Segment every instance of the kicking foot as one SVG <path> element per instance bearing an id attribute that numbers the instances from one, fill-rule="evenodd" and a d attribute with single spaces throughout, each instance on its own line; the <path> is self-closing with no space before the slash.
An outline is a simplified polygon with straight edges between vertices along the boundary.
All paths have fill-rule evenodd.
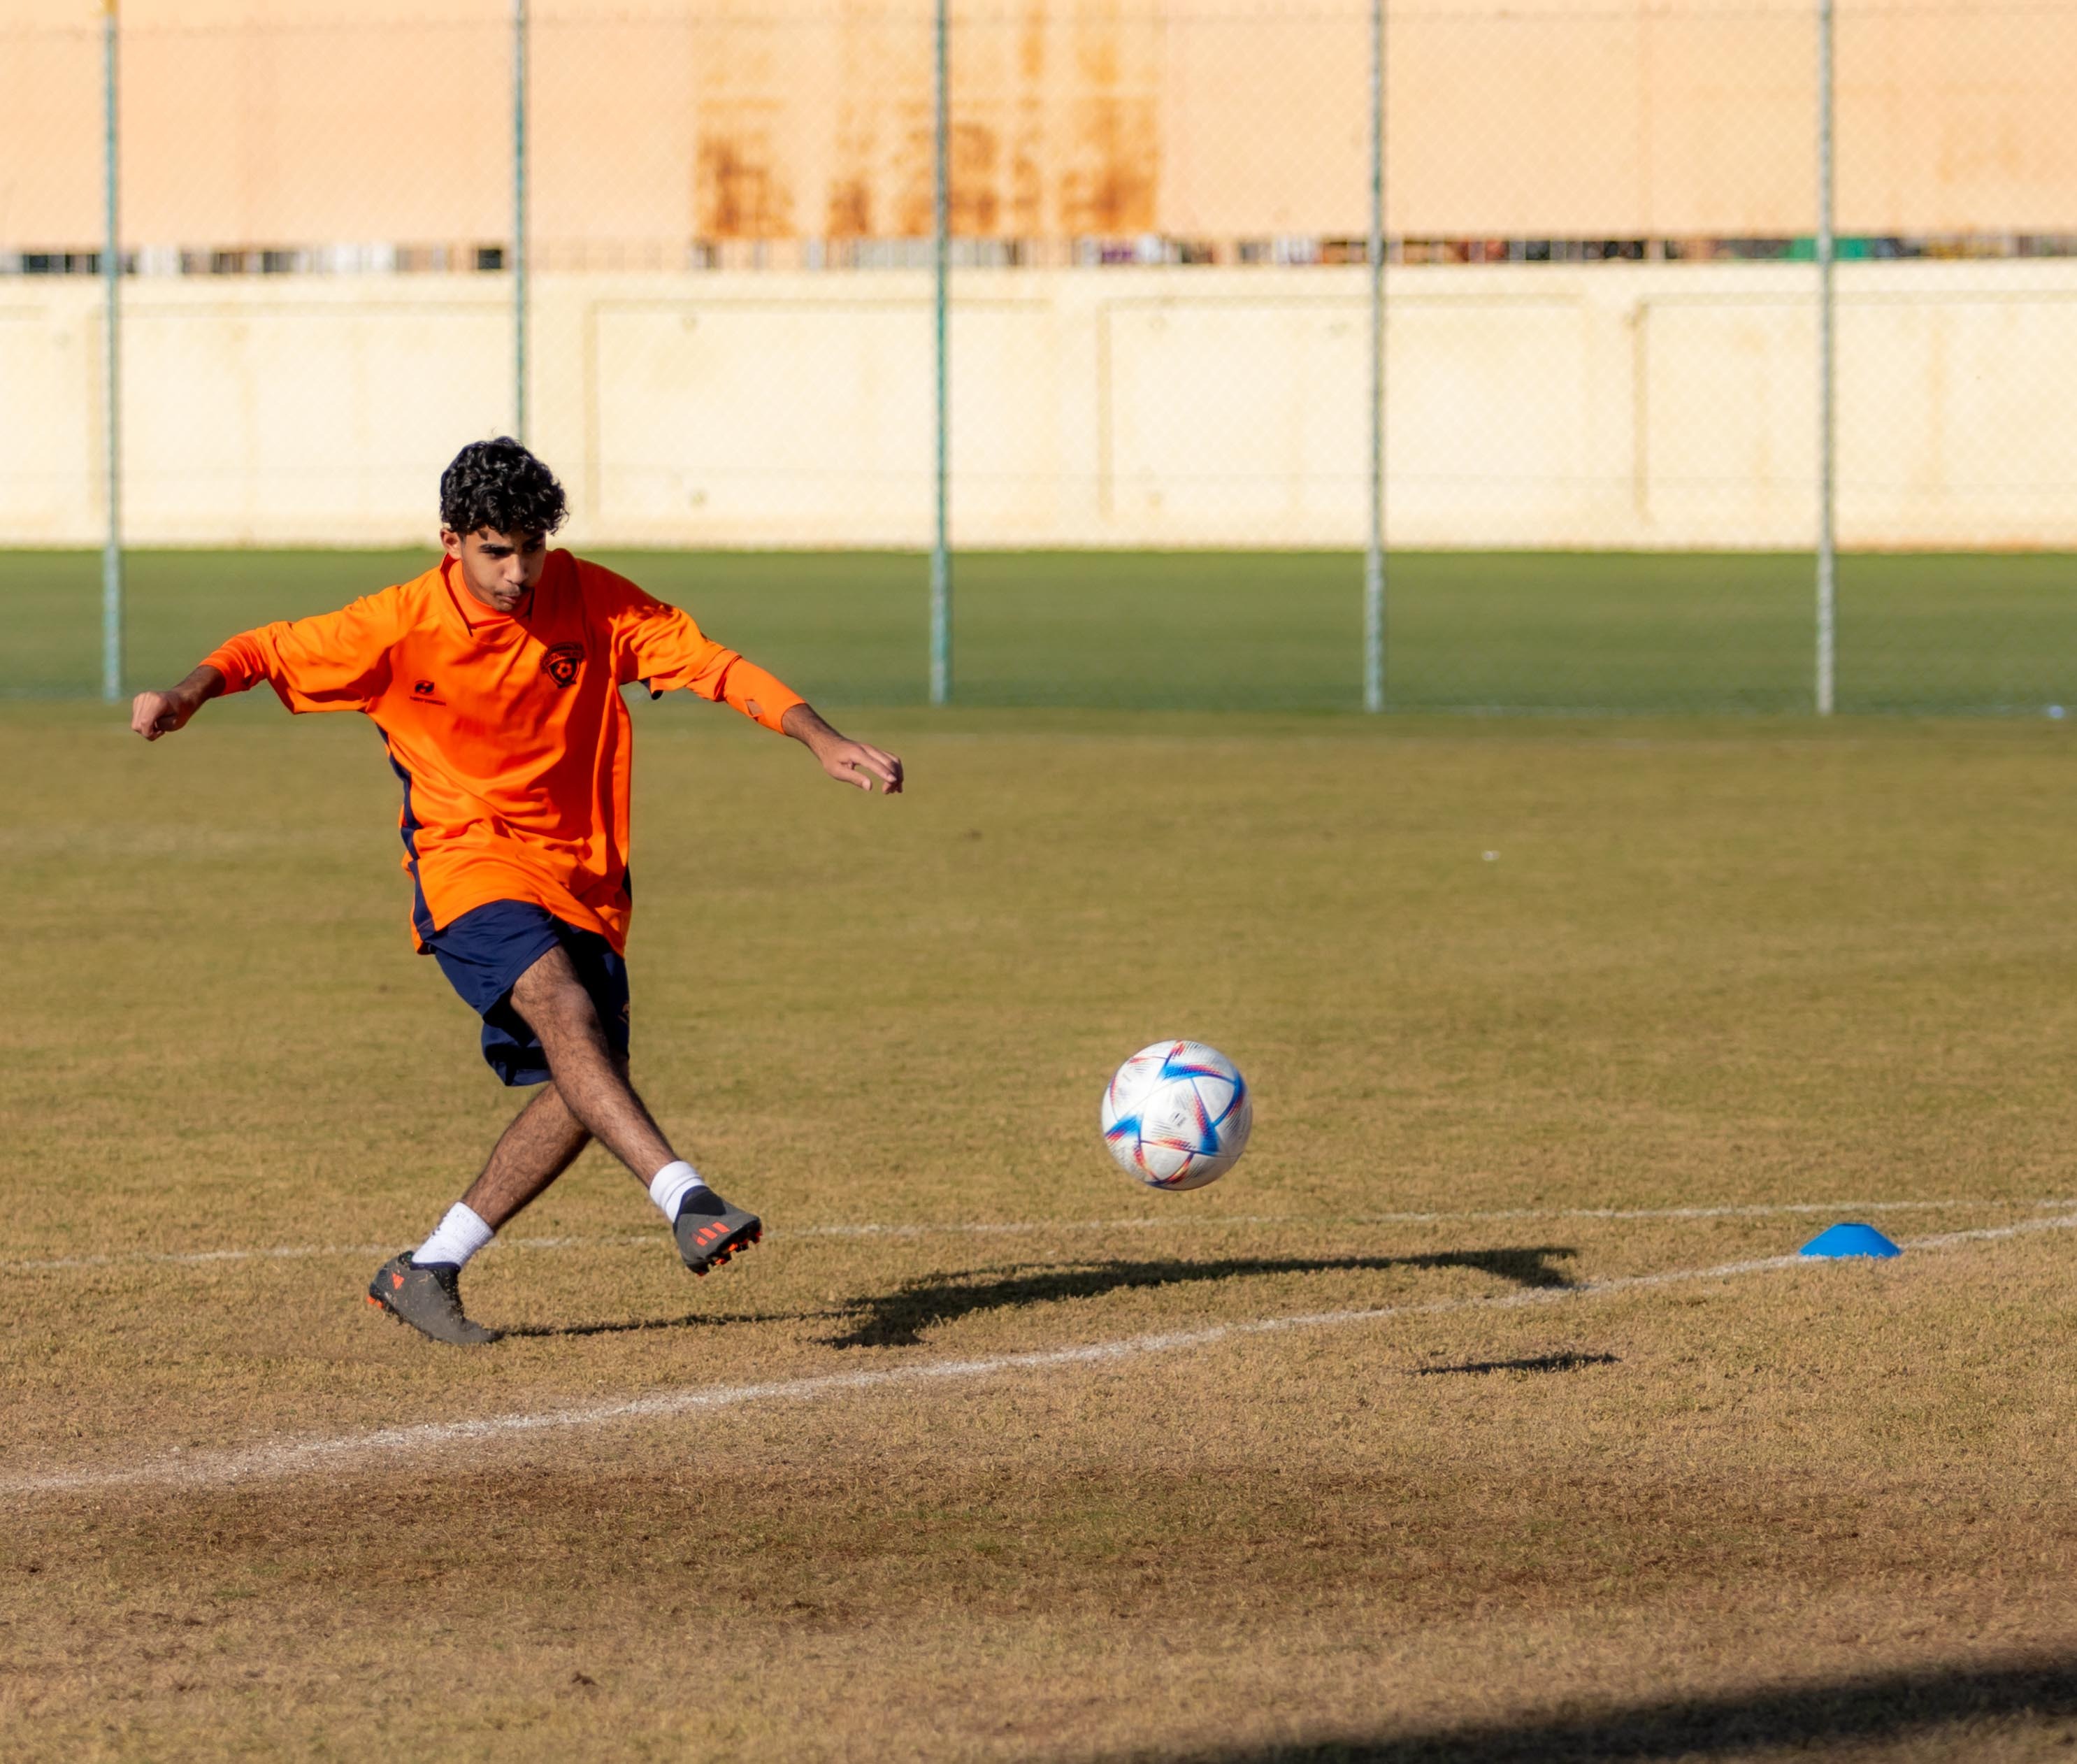
<path id="1" fill-rule="evenodd" d="M 756 1215 L 729 1204 L 710 1188 L 701 1187 L 692 1191 L 681 1203 L 673 1228 L 675 1238 L 686 1266 L 697 1275 L 703 1275 L 711 1268 L 727 1263 L 735 1253 L 751 1247 L 762 1238 L 762 1221 Z"/>
<path id="2" fill-rule="evenodd" d="M 437 1342 L 458 1346 L 481 1345 L 497 1341 L 499 1333 L 472 1322 L 464 1313 L 459 1296 L 459 1268 L 451 1264 L 436 1263 L 418 1267 L 408 1251 L 391 1259 L 377 1272 L 368 1290 L 368 1302 Z"/>

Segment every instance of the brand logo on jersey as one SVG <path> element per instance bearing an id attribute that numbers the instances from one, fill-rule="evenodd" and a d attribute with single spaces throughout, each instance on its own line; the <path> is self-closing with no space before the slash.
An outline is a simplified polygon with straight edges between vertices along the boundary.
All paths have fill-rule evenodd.
<path id="1" fill-rule="evenodd" d="M 584 650 L 580 643 L 562 643 L 550 647 L 543 656 L 542 671 L 548 675 L 560 689 L 568 689 L 575 684 L 584 659 Z"/>
<path id="2" fill-rule="evenodd" d="M 435 690 L 435 684 L 431 680 L 422 679 L 414 683 L 413 689 L 414 694 L 422 696 L 432 694 Z"/>
<path id="3" fill-rule="evenodd" d="M 444 707 L 445 701 L 439 696 L 435 682 L 431 680 L 421 678 L 412 685 L 410 703 Z"/>

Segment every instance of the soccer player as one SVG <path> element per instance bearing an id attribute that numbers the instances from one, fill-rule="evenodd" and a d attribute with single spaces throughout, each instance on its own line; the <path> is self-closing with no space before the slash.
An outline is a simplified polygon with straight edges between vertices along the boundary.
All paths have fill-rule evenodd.
<path id="1" fill-rule="evenodd" d="M 547 467 L 514 439 L 501 439 L 465 447 L 440 479 L 441 559 L 436 568 L 329 614 L 268 625 L 230 639 L 174 688 L 136 696 L 131 727 L 149 742 L 181 729 L 206 701 L 266 682 L 291 712 L 361 711 L 380 728 L 403 793 L 400 823 L 416 939 L 481 1018 L 483 1056 L 506 1086 L 541 1086 L 506 1130 L 477 1179 L 420 1246 L 383 1263 L 368 1300 L 440 1342 L 470 1346 L 497 1339 L 464 1313 L 458 1283 L 463 1267 L 597 1138 L 646 1184 L 692 1271 L 701 1275 L 761 1238 L 759 1217 L 724 1200 L 673 1148 L 629 1080 L 628 864 L 631 722 L 621 688 L 688 689 L 803 743 L 830 777 L 870 792 L 900 792 L 903 768 L 893 754 L 843 737 L 774 676 L 705 635 L 692 618 L 609 571 L 546 543 L 565 517 L 565 493 Z"/>

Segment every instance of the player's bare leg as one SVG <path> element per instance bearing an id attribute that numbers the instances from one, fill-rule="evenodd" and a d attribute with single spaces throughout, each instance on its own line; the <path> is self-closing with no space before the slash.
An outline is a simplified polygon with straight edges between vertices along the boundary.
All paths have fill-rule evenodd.
<path id="1" fill-rule="evenodd" d="M 539 1040 L 552 1076 L 552 1087 L 576 1122 L 615 1155 L 645 1186 L 672 1225 L 681 1256 L 695 1274 L 701 1275 L 761 1239 L 762 1223 L 755 1215 L 725 1202 L 674 1150 L 627 1077 L 626 1068 L 609 1043 L 593 1004 L 566 951 L 559 946 L 547 951 L 522 975 L 510 992 L 511 1005 Z"/>
<path id="2" fill-rule="evenodd" d="M 393 1259 L 379 1271 L 368 1292 L 371 1301 L 435 1339 L 457 1345 L 478 1345 L 497 1337 L 467 1318 L 460 1299 L 459 1280 L 463 1266 L 507 1223 L 565 1171 L 593 1138 L 550 1081 L 523 1107 L 501 1137 L 480 1175 L 418 1250 Z"/>
<path id="3" fill-rule="evenodd" d="M 550 950 L 523 973 L 511 990 L 511 1004 L 539 1040 L 552 1075 L 552 1086 L 573 1119 L 644 1181 L 679 1159 L 631 1084 L 606 1037 L 598 1014 L 567 952 L 559 946 Z"/>
<path id="4" fill-rule="evenodd" d="M 552 1081 L 531 1100 L 502 1134 L 482 1171 L 418 1250 L 394 1257 L 379 1270 L 369 1289 L 369 1301 L 435 1339 L 456 1345 L 479 1345 L 496 1339 L 496 1334 L 468 1319 L 458 1293 L 461 1268 L 506 1224 L 566 1171 L 592 1138 L 564 1103 Z"/>
<path id="5" fill-rule="evenodd" d="M 481 1174 L 418 1249 L 393 1259 L 379 1270 L 369 1289 L 370 1301 L 433 1338 L 455 1345 L 480 1345 L 497 1337 L 465 1317 L 458 1286 L 463 1267 L 502 1228 L 565 1172 L 593 1136 L 552 1079 L 522 1109 L 502 1135 Z M 589 1001 L 579 988 L 578 992 L 610 1069 L 629 1096 L 623 1064 L 604 1042 Z M 633 1105 L 660 1145 L 662 1138 L 636 1096 Z M 547 999 L 560 1007 L 559 991 L 552 984 L 546 988 Z M 556 1014 L 545 1001 L 538 1006 L 544 1019 Z M 579 1072 L 587 1069 L 581 1057 L 571 1063 Z M 555 951 L 567 971 L 568 958 Z"/>
<path id="6" fill-rule="evenodd" d="M 552 1080 L 543 1087 L 513 1120 L 498 1141 L 484 1168 L 462 1198 L 462 1203 L 494 1232 L 501 1229 L 558 1179 L 591 1141 L 592 1135 L 566 1105 Z"/>

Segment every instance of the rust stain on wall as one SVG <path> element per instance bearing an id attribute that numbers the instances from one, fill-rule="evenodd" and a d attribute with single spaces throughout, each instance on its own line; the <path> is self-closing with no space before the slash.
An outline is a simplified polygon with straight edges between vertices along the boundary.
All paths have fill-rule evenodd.
<path id="1" fill-rule="evenodd" d="M 953 235 L 964 237 L 995 236 L 1001 231 L 1003 203 L 999 186 L 1002 156 L 1000 139 L 994 129 L 977 122 L 954 120 L 951 131 L 947 223 Z M 897 214 L 898 230 L 908 237 L 927 235 L 934 228 L 934 131 L 914 128 L 908 135 L 900 170 L 901 191 Z"/>
<path id="2" fill-rule="evenodd" d="M 976 123 L 958 123 L 953 126 L 950 146 L 949 223 L 951 232 L 962 236 L 990 236 L 997 232 L 1001 205 L 996 184 L 1000 144 L 994 131 Z"/>
<path id="3" fill-rule="evenodd" d="M 1046 48 L 1047 10 L 1043 2 L 1026 7 L 1018 38 L 1019 70 L 1026 83 L 1034 85 L 1043 78 L 1047 62 Z"/>
<path id="4" fill-rule="evenodd" d="M 1041 160 L 1043 144 L 1034 142 L 1021 146 L 1012 158 L 1009 168 L 1008 202 L 1009 218 L 1005 231 L 1012 237 L 1034 238 L 1043 234 L 1043 180 Z"/>
<path id="5" fill-rule="evenodd" d="M 698 141 L 696 160 L 694 214 L 699 235 L 710 239 L 771 239 L 793 237 L 790 197 L 775 167 L 771 139 L 760 131 L 743 133 L 703 134 Z"/>
<path id="6" fill-rule="evenodd" d="M 837 177 L 829 188 L 824 235 L 832 239 L 851 239 L 872 237 L 872 193 L 867 176 L 862 171 Z"/>
<path id="7" fill-rule="evenodd" d="M 955 236 L 1030 239 L 1066 235 L 1120 236 L 1158 228 L 1162 154 L 1162 36 L 1143 14 L 1126 17 L 1113 5 L 1065 15 L 1048 0 L 1019 0 L 1011 30 L 977 35 L 955 69 L 951 125 L 950 224 Z M 919 60 L 874 110 L 873 127 L 847 115 L 835 131 L 828 186 L 831 233 L 843 236 L 877 230 L 906 237 L 927 236 L 932 224 L 934 129 L 927 64 Z M 870 139 L 878 152 L 859 151 Z"/>
<path id="8" fill-rule="evenodd" d="M 1060 180 L 1059 205 L 1063 231 L 1071 235 L 1113 235 L 1154 231 L 1159 184 L 1159 126 L 1155 104 L 1149 98 L 1109 98 L 1091 100 L 1076 107 L 1068 167 Z"/>
<path id="9" fill-rule="evenodd" d="M 1072 34 L 1072 81 L 1063 105 L 1066 139 L 1053 141 L 1058 180 L 1056 201 L 1059 231 L 1072 235 L 1118 235 L 1156 229 L 1160 162 L 1159 37 L 1143 23 L 1126 19 L 1113 7 L 1078 16 Z"/>
<path id="10" fill-rule="evenodd" d="M 863 0 L 841 0 L 846 16 L 839 34 L 816 52 L 761 30 L 721 32 L 693 67 L 693 218 L 696 236 L 715 241 L 777 241 L 811 232 L 834 240 L 928 236 L 933 224 L 934 117 L 927 39 L 893 27 Z M 950 137 L 949 225 L 959 238 L 1129 235 L 1159 228 L 1164 35 L 1145 13 L 1126 14 L 1120 0 L 1084 0 L 1066 12 L 1053 0 L 1011 0 L 1008 28 L 973 33 L 955 69 Z"/>
<path id="11" fill-rule="evenodd" d="M 904 132 L 893 174 L 897 183 L 896 208 L 896 232 L 905 237 L 926 236 L 933 231 L 934 133 L 926 116 L 920 124 L 913 125 Z"/>
<path id="12" fill-rule="evenodd" d="M 1024 11 L 1017 44 L 1017 86 L 1009 102 L 1013 117 L 1009 158 L 1006 231 L 1014 236 L 1033 238 L 1044 234 L 1045 165 L 1047 160 L 1044 80 L 1048 64 L 1046 0 L 1034 0 Z"/>

